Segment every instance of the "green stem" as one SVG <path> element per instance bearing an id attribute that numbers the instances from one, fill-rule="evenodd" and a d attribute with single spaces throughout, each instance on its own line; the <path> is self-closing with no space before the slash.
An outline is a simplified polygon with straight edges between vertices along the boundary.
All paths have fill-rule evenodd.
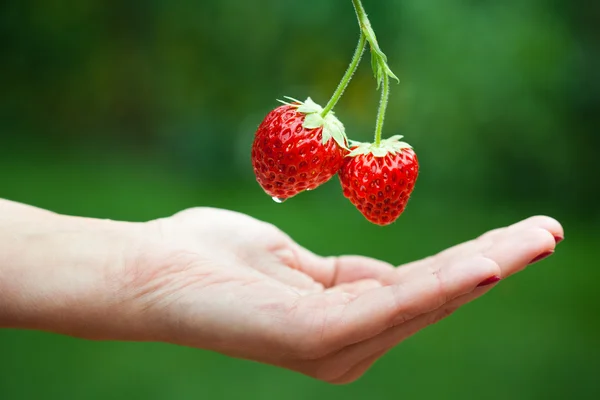
<path id="1" fill-rule="evenodd" d="M 366 36 L 361 32 L 360 38 L 351 62 L 346 72 L 334 93 L 324 109 L 321 115 L 324 119 L 330 111 L 331 112 L 344 93 L 357 69 L 363 54 L 365 50 L 366 44 Z"/>
<path id="2" fill-rule="evenodd" d="M 381 99 L 378 111 L 377 121 L 375 133 L 375 143 L 377 146 L 380 144 L 381 140 L 384 122 L 387 107 L 389 98 L 390 88 L 389 76 L 386 74 L 384 74 L 383 79 L 383 85 Z"/>
<path id="3" fill-rule="evenodd" d="M 361 29 L 361 30 L 365 30 L 367 26 L 371 26 L 369 21 L 365 10 L 360 0 L 352 0 L 359 22 Z"/>
<path id="4" fill-rule="evenodd" d="M 363 6 L 361 0 L 352 0 L 359 22 L 362 31 L 369 43 L 372 56 L 372 65 L 379 88 L 380 84 L 382 87 L 381 99 L 378 111 L 375 133 L 375 143 L 378 147 L 381 141 L 385 116 L 388 104 L 390 88 L 390 78 L 398 79 L 391 70 L 387 63 L 387 58 L 380 48 L 374 31 Z"/>

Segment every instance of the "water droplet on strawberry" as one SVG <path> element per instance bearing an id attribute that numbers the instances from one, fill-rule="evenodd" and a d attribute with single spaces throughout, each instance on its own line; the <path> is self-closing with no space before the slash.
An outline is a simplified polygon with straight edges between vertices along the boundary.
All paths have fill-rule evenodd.
<path id="1" fill-rule="evenodd" d="M 272 200 L 279 204 L 281 204 L 287 199 L 282 199 L 277 197 L 272 197 Z"/>

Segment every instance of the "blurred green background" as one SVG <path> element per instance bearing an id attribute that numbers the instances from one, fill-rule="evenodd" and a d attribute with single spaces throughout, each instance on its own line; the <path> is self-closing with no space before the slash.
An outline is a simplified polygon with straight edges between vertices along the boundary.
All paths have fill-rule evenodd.
<path id="1" fill-rule="evenodd" d="M 283 370 L 171 345 L 88 342 L 44 333 L 0 331 L 0 399 L 325 399 L 403 398 L 408 399 L 600 399 L 600 310 L 598 257 L 600 226 L 598 149 L 600 145 L 600 3 L 583 0 L 443 0 L 363 0 L 380 40 L 401 83 L 394 85 L 384 135 L 404 134 L 420 156 L 421 176 L 407 212 L 393 227 L 373 227 L 343 198 L 336 178 L 318 190 L 278 205 L 265 196 L 253 179 L 248 152 L 257 126 L 280 97 L 311 98 L 324 105 L 340 79 L 353 52 L 358 32 L 350 0 L 233 0 L 195 1 L 22 0 L 0 2 L 0 196 L 69 214 L 140 221 L 164 216 L 192 206 L 213 206 L 237 210 L 278 225 L 300 243 L 321 254 L 360 253 L 399 264 L 429 255 L 493 228 L 536 214 L 549 214 L 564 223 L 567 238 L 552 258 L 500 284 L 491 293 L 389 352 L 364 378 L 347 387 L 332 386 Z M 354 140 L 370 140 L 373 131 L 378 98 L 368 63 L 364 64 L 336 110 Z"/>

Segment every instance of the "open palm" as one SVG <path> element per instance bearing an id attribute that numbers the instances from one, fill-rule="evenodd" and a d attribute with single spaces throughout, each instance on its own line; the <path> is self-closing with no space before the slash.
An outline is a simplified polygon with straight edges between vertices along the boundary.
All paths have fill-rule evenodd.
<path id="1" fill-rule="evenodd" d="M 274 226 L 234 212 L 208 208 L 186 210 L 172 217 L 148 223 L 146 235 L 149 239 L 134 262 L 125 270 L 132 303 L 142 311 L 153 330 L 154 339 L 213 351 L 288 368 L 331 383 L 346 383 L 356 380 L 381 356 L 403 340 L 429 325 L 449 315 L 462 305 L 484 294 L 492 285 L 480 287 L 481 283 L 493 277 L 505 278 L 521 270 L 535 259 L 554 250 L 555 245 L 564 234 L 559 223 L 549 217 L 534 217 L 506 228 L 491 231 L 474 240 L 449 249 L 431 257 L 397 268 L 384 262 L 358 256 L 320 257 L 303 248 Z"/>

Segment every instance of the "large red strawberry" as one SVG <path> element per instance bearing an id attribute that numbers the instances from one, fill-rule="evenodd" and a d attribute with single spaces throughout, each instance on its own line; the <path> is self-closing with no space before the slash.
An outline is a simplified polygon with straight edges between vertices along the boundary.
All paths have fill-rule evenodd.
<path id="1" fill-rule="evenodd" d="M 347 141 L 342 123 L 330 112 L 322 118 L 323 109 L 309 98 L 304 103 L 293 99 L 294 103 L 285 103 L 268 114 L 256 132 L 251 154 L 252 162 L 257 181 L 266 193 L 279 203 L 306 190 L 312 190 L 331 179 L 339 170 L 347 153 Z"/>
<path id="2" fill-rule="evenodd" d="M 395 136 L 382 141 L 379 145 L 374 144 L 362 143 L 352 147 L 351 153 L 347 156 L 339 174 L 340 180 L 344 194 L 361 213 L 371 222 L 382 226 L 393 223 L 404 211 L 418 177 L 419 165 L 417 157 L 411 146 L 401 141 L 402 136 Z"/>

